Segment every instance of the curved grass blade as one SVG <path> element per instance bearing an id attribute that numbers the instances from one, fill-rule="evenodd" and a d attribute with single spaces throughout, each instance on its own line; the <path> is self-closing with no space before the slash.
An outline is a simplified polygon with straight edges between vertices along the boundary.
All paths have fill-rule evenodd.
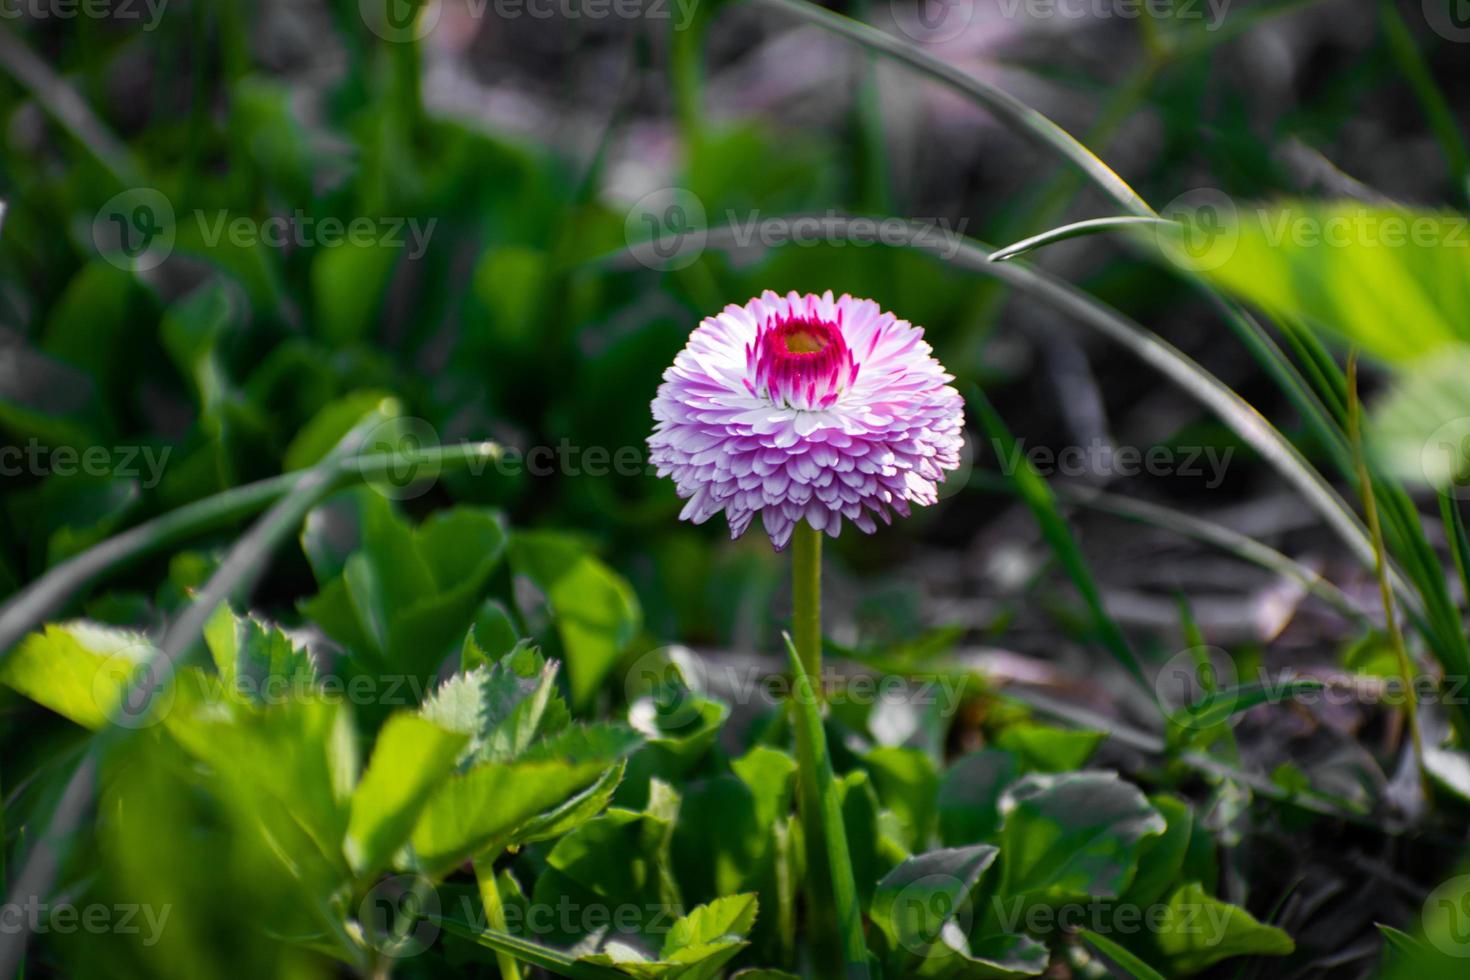
<path id="1" fill-rule="evenodd" d="M 1093 623 L 1104 644 L 1123 667 L 1146 691 L 1153 691 L 1121 629 L 1108 613 L 1102 601 L 1100 591 L 1047 483 L 1037 472 L 1029 460 L 1016 451 L 1013 437 L 989 401 L 976 388 L 969 399 L 977 408 L 982 423 L 1003 459 L 1018 461 L 1015 470 L 1010 476 L 1049 544 L 1088 607 Z"/>
<path id="2" fill-rule="evenodd" d="M 1311 568 L 1280 552 L 1226 526 L 1165 506 L 1090 488 L 1053 486 L 1051 490 L 1061 503 L 1082 506 L 1164 530 L 1210 545 L 1298 584 L 1365 630 L 1372 627 L 1372 622 L 1341 589 Z M 969 484 L 997 490 L 1014 491 L 1013 485 L 1002 477 L 986 473 L 973 473 Z"/>
<path id="3" fill-rule="evenodd" d="M 49 115 L 122 187 L 140 186 L 145 182 L 133 164 L 127 147 L 97 116 L 69 83 L 33 52 L 9 27 L 0 25 L 0 69 L 13 78 L 36 102 Z"/>
<path id="4" fill-rule="evenodd" d="M 807 0 L 756 0 L 861 44 L 871 50 L 902 62 L 964 93 L 1013 128 L 1052 150 L 1079 168 L 1116 201 L 1133 214 L 1157 217 L 1152 209 L 1132 187 L 1082 143 L 1047 117 L 1013 96 L 929 54 L 912 42 L 900 39 L 863 23 L 825 9 Z"/>
<path id="5" fill-rule="evenodd" d="M 782 634 L 787 647 L 794 681 L 793 708 L 801 742 L 809 747 L 812 755 L 810 776 L 817 800 L 831 879 L 832 893 L 844 961 L 845 975 L 850 980 L 866 980 L 869 975 L 868 953 L 863 933 L 861 915 L 842 811 L 813 683 L 789 634 Z"/>
<path id="6" fill-rule="evenodd" d="M 1385 628 L 1396 656 L 1405 694 L 1404 711 L 1425 798 L 1429 800 L 1431 790 L 1417 714 L 1417 691 L 1414 668 L 1398 624 L 1393 595 L 1386 573 L 1387 556 L 1372 479 L 1368 469 L 1362 435 L 1361 414 L 1357 380 L 1357 353 L 1355 349 L 1349 357 L 1347 372 L 1348 426 L 1362 500 L 1376 555 L 1375 571 L 1385 618 Z"/>
<path id="7" fill-rule="evenodd" d="M 1402 17 L 1391 3 L 1381 3 L 1380 18 L 1388 50 L 1415 94 L 1440 146 L 1456 188 L 1462 198 L 1470 196 L 1470 148 L 1443 93 L 1436 83 L 1416 40 Z"/>
<path id="8" fill-rule="evenodd" d="M 1206 729 L 1222 723 L 1235 715 L 1267 703 L 1274 703 L 1306 693 L 1312 693 L 1326 689 L 1326 683 L 1316 679 L 1303 678 L 1276 682 L 1257 682 L 1217 689 L 1208 693 L 1198 702 L 1183 709 L 1177 713 L 1187 716 L 1192 726 L 1198 729 Z"/>
<path id="9" fill-rule="evenodd" d="M 1089 944 L 1128 973 L 1135 980 L 1164 980 L 1163 976 L 1134 954 L 1114 941 L 1087 929 L 1081 929 L 1078 934 Z"/>
<path id="10" fill-rule="evenodd" d="M 987 259 L 991 262 L 1005 261 L 1058 242 L 1119 230 L 1127 230 L 1143 226 L 1171 224 L 1168 219 L 1143 216 L 1118 216 L 1084 220 L 1055 228 L 1027 238 L 994 251 Z"/>
<path id="11" fill-rule="evenodd" d="M 303 470 L 261 480 L 191 503 L 123 532 L 54 567 L 0 607 L 0 664 L 7 658 L 17 643 L 88 583 L 128 563 L 177 542 L 232 523 L 257 512 L 294 491 L 313 471 Z M 400 468 L 406 463 L 437 464 L 444 468 L 473 466 L 496 460 L 503 450 L 495 443 L 474 443 L 445 447 L 430 447 L 411 457 L 394 453 L 375 454 L 334 460 L 335 476 L 333 490 Z"/>

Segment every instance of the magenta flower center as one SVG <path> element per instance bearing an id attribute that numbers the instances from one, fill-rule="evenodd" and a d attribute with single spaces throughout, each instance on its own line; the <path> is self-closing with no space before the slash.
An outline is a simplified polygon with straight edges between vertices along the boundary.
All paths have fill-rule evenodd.
<path id="1" fill-rule="evenodd" d="M 746 385 L 751 391 L 778 404 L 799 409 L 826 409 L 857 379 L 858 367 L 843 337 L 840 322 L 835 324 L 814 318 L 769 319 L 760 327 L 755 341 L 747 350 L 747 363 L 755 378 Z"/>

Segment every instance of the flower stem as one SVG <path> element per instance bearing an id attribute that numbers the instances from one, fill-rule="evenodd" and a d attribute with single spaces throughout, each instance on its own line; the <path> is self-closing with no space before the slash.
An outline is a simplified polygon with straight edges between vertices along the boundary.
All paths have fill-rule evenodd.
<path id="1" fill-rule="evenodd" d="M 799 773 L 798 802 L 805 846 L 806 916 L 811 974 L 820 978 L 841 976 L 841 947 L 834 907 L 831 873 L 818 782 L 816 748 L 810 730 L 800 723 L 800 705 L 792 704 Z M 793 635 L 801 668 L 809 680 L 808 697 L 821 698 L 821 534 L 804 520 L 797 524 L 792 537 L 793 603 Z"/>
<path id="2" fill-rule="evenodd" d="M 486 915 L 486 924 L 492 929 L 502 932 L 509 932 L 503 902 L 494 868 L 494 854 L 492 853 L 474 861 L 473 865 L 478 881 L 480 895 Z M 518 961 L 508 953 L 497 951 L 496 957 L 502 980 L 522 980 L 522 974 Z"/>
<path id="3" fill-rule="evenodd" d="M 821 572 L 822 534 L 805 521 L 800 521 L 793 532 L 792 543 L 794 626 L 793 635 L 805 671 L 811 679 L 817 698 L 822 695 L 821 672 Z"/>

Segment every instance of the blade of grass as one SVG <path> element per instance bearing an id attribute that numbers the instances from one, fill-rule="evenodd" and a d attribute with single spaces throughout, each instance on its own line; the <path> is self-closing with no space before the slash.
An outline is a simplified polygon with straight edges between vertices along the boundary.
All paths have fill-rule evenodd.
<path id="1" fill-rule="evenodd" d="M 1163 976 L 1130 951 L 1113 941 L 1090 930 L 1082 929 L 1078 933 L 1089 944 L 1128 973 L 1135 980 L 1164 980 Z"/>
<path id="2" fill-rule="evenodd" d="M 426 919 L 450 933 L 472 941 L 495 952 L 573 980 L 628 980 L 628 975 L 610 967 L 581 962 L 566 952 L 492 929 L 481 929 L 456 919 L 430 914 Z"/>
<path id="3" fill-rule="evenodd" d="M 1384 1 L 1380 5 L 1380 20 L 1386 44 L 1390 54 L 1412 89 L 1441 148 L 1457 191 L 1463 201 L 1470 197 L 1470 150 L 1444 95 L 1436 83 L 1419 47 L 1405 22 L 1392 3 Z"/>
<path id="4" fill-rule="evenodd" d="M 90 582 L 133 561 L 185 539 L 225 526 L 259 511 L 296 489 L 312 472 L 302 470 L 240 486 L 184 506 L 121 533 L 54 567 L 0 607 L 0 664 L 22 638 Z M 430 447 L 411 455 L 392 453 L 374 454 L 333 461 L 337 476 L 332 489 L 339 489 L 407 465 L 437 465 L 442 468 L 473 467 L 497 460 L 504 450 L 494 443 L 483 442 L 444 447 Z"/>
<path id="5" fill-rule="evenodd" d="M 1454 496 L 1448 493 L 1441 493 L 1439 501 L 1442 519 L 1454 562 L 1461 582 L 1461 587 L 1468 601 L 1470 601 L 1470 539 L 1467 535 L 1465 523 L 1458 502 Z"/>
<path id="6" fill-rule="evenodd" d="M 1105 609 L 1099 590 L 1048 485 L 1025 456 L 1017 452 L 1014 439 L 998 414 L 979 390 L 975 388 L 969 400 L 977 407 L 982 424 L 1003 460 L 1016 460 L 1015 472 L 1008 474 L 1036 521 L 1044 537 L 1086 604 L 1099 637 L 1123 668 L 1147 691 L 1152 692 L 1135 655 L 1121 629 Z"/>
<path id="7" fill-rule="evenodd" d="M 132 161 L 127 147 L 92 111 L 71 85 L 35 54 L 7 27 L 0 25 L 0 67 L 34 98 L 37 104 L 54 120 L 122 187 L 135 187 L 144 183 Z"/>
<path id="8" fill-rule="evenodd" d="M 1393 594 L 1387 579 L 1385 548 L 1372 481 L 1368 469 L 1362 440 L 1361 413 L 1357 382 L 1357 350 L 1349 354 L 1347 370 L 1348 427 L 1354 454 L 1363 505 L 1377 558 L 1375 568 L 1385 620 L 1385 628 L 1396 656 L 1405 694 L 1404 708 L 1424 795 L 1427 800 L 1431 793 L 1428 773 L 1425 764 L 1417 711 L 1417 691 L 1414 668 L 1398 625 Z"/>
<path id="9" fill-rule="evenodd" d="M 929 54 L 916 45 L 805 0 L 755 0 L 857 42 L 871 50 L 902 62 L 961 91 L 1015 129 L 1053 151 L 1079 168 L 1129 212 L 1154 217 L 1154 212 L 1126 182 L 1083 144 L 1047 117 L 1013 96 Z"/>
<path id="10" fill-rule="evenodd" d="M 1142 226 L 1170 224 L 1168 219 L 1139 216 L 1117 216 L 1084 220 L 1051 229 L 996 250 L 988 257 L 991 262 L 1005 261 L 1058 242 L 1119 230 L 1130 230 Z"/>
<path id="11" fill-rule="evenodd" d="M 1299 584 L 1363 629 L 1371 628 L 1372 623 L 1339 588 L 1309 567 L 1276 550 L 1232 529 L 1185 512 L 1153 503 L 1084 487 L 1064 487 L 1054 485 L 1051 489 L 1061 503 L 1087 507 L 1122 518 L 1162 529 L 1212 546 Z M 1002 477 L 986 473 L 976 473 L 971 476 L 971 485 L 1014 492 L 1014 486 Z"/>
<path id="12" fill-rule="evenodd" d="M 820 811 L 820 819 L 831 880 L 831 889 L 845 970 L 842 974 L 850 980 L 865 980 L 869 975 L 868 954 L 863 933 L 861 914 L 842 812 L 813 682 L 790 635 L 782 634 L 787 647 L 793 678 L 793 706 L 800 744 L 808 746 L 811 754 L 809 776 Z"/>

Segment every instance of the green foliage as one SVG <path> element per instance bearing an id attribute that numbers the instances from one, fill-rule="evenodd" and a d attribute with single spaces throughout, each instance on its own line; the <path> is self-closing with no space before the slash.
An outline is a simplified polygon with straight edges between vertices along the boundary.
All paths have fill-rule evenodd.
<path id="1" fill-rule="evenodd" d="M 490 78 L 467 72 L 453 88 L 488 93 L 472 123 L 445 115 L 443 73 L 495 39 L 437 4 L 418 5 L 451 31 L 413 43 L 370 30 L 379 3 L 307 4 L 309 27 L 264 55 L 278 15 L 232 0 L 167 16 L 139 37 L 90 16 L 59 27 L 31 18 L 1 27 L 0 451 L 134 453 L 135 470 L 7 472 L 0 519 L 0 674 L 5 694 L 0 876 L 13 885 L 63 841 L 48 897 L 166 913 L 155 931 L 34 935 L 20 975 L 137 978 L 506 976 L 520 963 L 579 980 L 786 980 L 838 970 L 894 980 L 1125 974 L 1138 979 L 1274 969 L 1243 958 L 1293 955 L 1287 931 L 1217 897 L 1222 869 L 1258 915 L 1276 883 L 1231 851 L 1247 834 L 1293 832 L 1323 812 L 1373 835 L 1392 825 L 1395 853 L 1444 852 L 1414 821 L 1457 832 L 1466 785 L 1466 712 L 1451 713 L 1457 736 L 1426 739 L 1422 765 L 1442 795 L 1410 805 L 1376 777 L 1401 761 L 1365 738 L 1337 768 L 1275 758 L 1257 773 L 1228 732 L 1249 709 L 1322 689 L 1311 679 L 1229 686 L 1193 705 L 1189 738 L 1156 719 L 1134 732 L 1105 713 L 1021 710 L 975 669 L 969 647 L 1024 638 L 1101 652 L 1151 696 L 1139 659 L 1165 640 L 1122 625 L 1071 506 L 1081 495 L 1042 479 L 994 408 L 1032 433 L 1094 412 L 1027 387 L 1073 356 L 1038 329 L 999 336 L 1009 288 L 1098 330 L 1190 393 L 1298 490 L 1363 559 L 1362 528 L 1317 464 L 1350 461 L 1334 345 L 1359 347 L 1388 370 L 1369 430 L 1393 586 L 1412 636 L 1453 682 L 1470 664 L 1454 571 L 1466 580 L 1465 529 L 1453 496 L 1470 482 L 1470 279 L 1459 213 L 1289 199 L 1225 223 L 1160 221 L 1128 179 L 1168 200 L 1186 173 L 1255 194 L 1298 193 L 1299 160 L 1257 134 L 1324 156 L 1373 132 L 1374 93 L 1406 84 L 1445 158 L 1445 181 L 1413 180 L 1415 199 L 1464 198 L 1465 140 L 1435 77 L 1454 45 L 1425 45 L 1421 24 L 1382 5 L 1381 36 L 1342 79 L 1328 66 L 1294 107 L 1260 127 L 1210 52 L 1301 2 L 1255 4 L 1206 31 L 1185 16 L 1136 18 L 1138 53 L 1071 66 L 1019 52 L 1007 71 L 1064 81 L 1090 115 L 1088 146 L 941 50 L 802 0 L 763 0 L 779 30 L 802 20 L 859 46 L 850 86 L 822 87 L 821 124 L 751 115 L 778 93 L 751 83 L 739 118 L 702 111 L 703 55 L 732 56 L 721 4 L 704 4 L 672 34 L 673 84 L 641 78 L 666 60 L 631 48 L 637 90 L 674 91 L 675 141 L 645 107 L 612 106 L 596 146 L 500 130 L 519 43 Z M 936 560 L 992 516 L 963 494 L 873 540 L 850 533 L 829 547 L 844 667 L 906 679 L 902 703 L 818 705 L 813 678 L 792 663 L 794 700 L 750 696 L 782 669 L 641 676 L 643 651 L 682 640 L 679 663 L 728 666 L 780 647 L 786 566 L 761 543 L 680 525 L 674 491 L 647 469 L 648 399 L 697 318 L 767 289 L 854 291 L 919 324 L 973 399 L 993 446 L 1023 464 L 1008 476 L 1074 593 L 1054 597 L 1029 545 L 994 552 L 1027 579 L 970 616 L 973 580 Z M 1089 256 L 1080 286 L 964 239 L 954 250 L 829 245 L 727 250 L 716 231 L 687 265 L 660 273 L 626 261 L 639 222 L 623 197 L 655 177 L 690 196 L 708 225 L 806 212 L 962 210 L 978 236 Z M 909 131 L 874 94 L 894 69 L 925 74 L 1072 168 L 1056 180 L 1017 170 L 1001 131 L 980 194 L 937 184 L 929 158 L 890 155 Z M 1461 976 L 1451 943 L 1465 882 L 1452 878 L 1404 931 L 1385 925 L 1387 976 Z M 1200 356 L 1240 394 L 1190 359 L 1202 317 L 1183 285 L 1200 288 L 1289 403 L 1283 407 L 1216 344 Z M 145 189 L 169 204 L 171 245 L 156 268 L 98 243 L 99 229 L 138 223 Z M 228 562 L 237 542 L 287 541 L 301 520 L 275 509 L 249 533 L 236 525 L 282 500 L 314 500 L 295 550 L 254 547 L 248 569 Z M 1089 233 L 1127 226 L 1160 242 L 1181 284 Z M 1087 347 L 1105 421 L 1124 431 L 1111 354 Z M 1318 569 L 1236 535 L 1236 553 L 1319 586 Z M 1108 147 L 1109 133 L 1144 108 L 1155 122 L 1146 154 Z M 956 107 L 918 89 L 913 114 L 940 147 Z M 1214 433 L 1149 391 L 1149 430 Z M 1393 676 L 1371 632 L 1343 660 L 1356 674 Z M 528 96 L 537 115 L 581 93 L 570 70 Z M 1084 179 L 1127 215 L 1083 220 L 1072 199 Z M 1316 168 L 1342 189 L 1393 170 L 1334 161 Z M 1396 481 L 1441 489 L 1444 537 Z M 954 681 L 959 703 L 941 708 L 907 696 L 935 675 Z M 963 615 L 934 623 L 931 566 Z M 287 214 L 306 238 L 280 245 L 254 235 Z M 488 438 L 499 443 L 447 466 L 438 446 Z M 333 241 L 321 228 L 358 219 L 381 234 Z M 81 786 L 78 829 L 62 833 L 68 785 Z M 331 455 L 371 415 L 378 421 L 344 460 Z M 1347 229 L 1346 242 L 1299 240 L 1300 228 Z M 1058 636 L 1033 627 L 1021 606 L 1056 616 Z M 748 58 L 707 74 L 748 82 Z M 1244 315 L 1227 294 L 1274 318 L 1279 332 Z M 812 955 L 829 924 L 841 955 Z M 1394 118 L 1396 143 L 1431 145 Z M 537 913 L 566 906 L 580 914 L 541 925 Z M 625 460 L 597 476 L 594 452 Z M 1324 790 L 1347 769 L 1354 789 Z"/>

